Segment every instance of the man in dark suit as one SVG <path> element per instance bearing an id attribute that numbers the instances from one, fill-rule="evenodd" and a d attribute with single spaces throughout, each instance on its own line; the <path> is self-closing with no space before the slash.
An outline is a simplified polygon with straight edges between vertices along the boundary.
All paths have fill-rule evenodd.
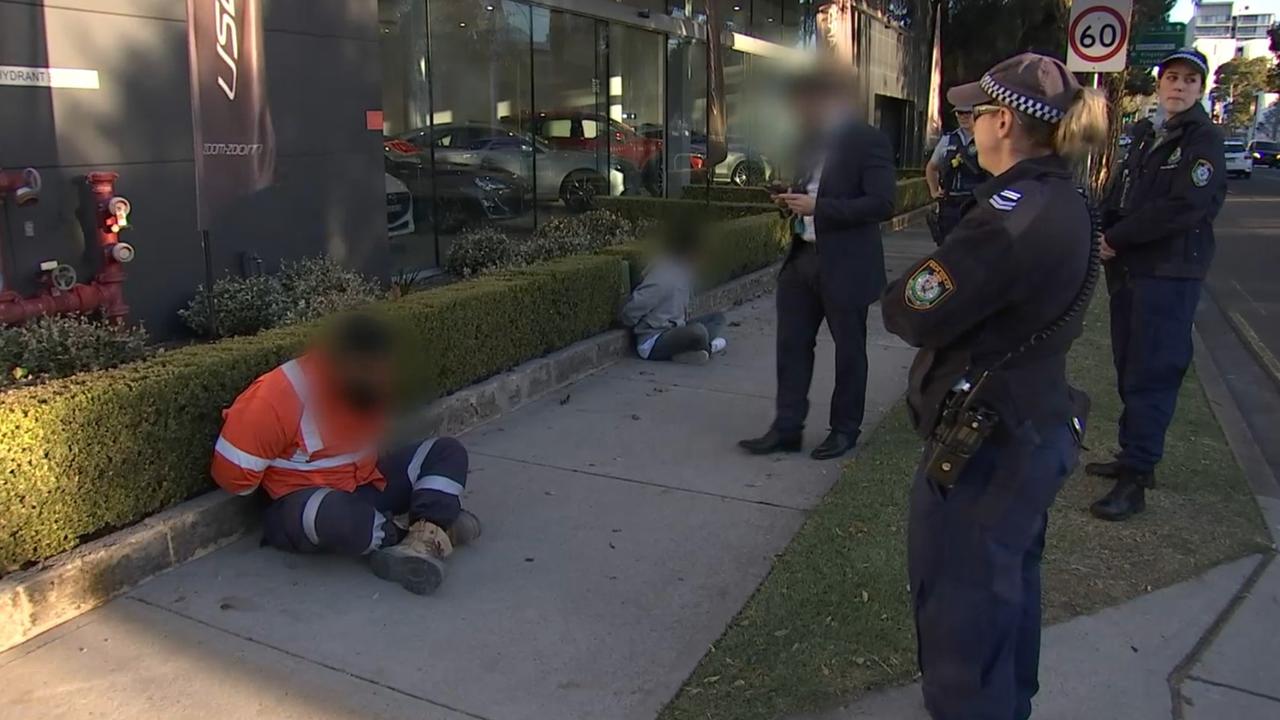
<path id="1" fill-rule="evenodd" d="M 821 460 L 840 457 L 856 446 L 864 413 L 867 376 L 866 334 L 868 309 L 887 285 L 879 223 L 892 217 L 896 192 L 896 177 L 889 140 L 883 132 L 855 119 L 851 102 L 852 79 L 838 68 L 823 67 L 800 78 L 790 90 L 807 143 L 800 153 L 798 182 L 787 192 L 776 193 L 773 200 L 792 217 L 792 242 L 777 283 L 777 388 L 775 420 L 764 436 L 739 443 L 752 454 L 801 451 L 817 334 L 825 318 L 836 346 L 836 377 L 830 412 L 830 434 L 811 454 Z"/>

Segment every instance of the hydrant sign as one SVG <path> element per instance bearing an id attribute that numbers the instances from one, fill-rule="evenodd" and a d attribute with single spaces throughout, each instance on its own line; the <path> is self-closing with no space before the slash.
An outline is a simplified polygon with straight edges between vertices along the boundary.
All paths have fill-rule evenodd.
<path id="1" fill-rule="evenodd" d="M 1132 0 L 1073 0 L 1068 28 L 1068 49 L 1067 68 L 1074 72 L 1119 72 L 1125 70 L 1132 12 Z"/>

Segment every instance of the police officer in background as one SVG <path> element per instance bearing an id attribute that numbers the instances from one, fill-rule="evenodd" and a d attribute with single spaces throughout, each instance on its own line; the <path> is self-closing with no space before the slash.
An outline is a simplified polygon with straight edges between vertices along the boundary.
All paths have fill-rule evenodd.
<path id="1" fill-rule="evenodd" d="M 991 176 L 979 165 L 977 149 L 972 133 L 973 123 L 973 114 L 971 106 L 957 105 L 955 111 L 958 127 L 941 138 L 925 167 L 925 176 L 931 195 L 938 202 L 934 217 L 930 218 L 930 229 L 936 244 L 941 245 L 950 231 L 959 221 L 976 188 Z"/>
<path id="2" fill-rule="evenodd" d="M 1225 199 L 1224 139 L 1201 104 L 1208 68 L 1206 57 L 1192 48 L 1171 53 L 1159 66 L 1158 95 L 1163 122 L 1141 121 L 1135 124 L 1130 150 L 1105 202 L 1103 257 L 1106 264 L 1110 303 L 1112 347 L 1122 408 L 1118 431 L 1119 452 L 1113 462 L 1087 464 L 1086 473 L 1116 480 L 1111 492 L 1091 506 L 1093 516 L 1118 522 L 1145 510 L 1145 490 L 1155 486 L 1154 470 L 1163 455 L 1165 434 L 1172 418 L 1181 382 L 1193 356 L 1192 324 L 1201 289 L 1215 251 L 1213 223 Z"/>
<path id="3" fill-rule="evenodd" d="M 1028 53 L 1000 62 L 975 83 L 950 89 L 947 99 L 957 106 L 972 106 L 979 160 L 994 177 L 974 190 L 974 202 L 944 244 L 889 286 L 881 298 L 885 326 L 920 350 L 912 366 L 907 399 L 914 426 L 927 442 L 910 497 L 909 564 L 925 705 L 934 720 L 1021 719 L 1030 716 L 1032 696 L 1037 692 L 1041 611 L 1040 566 L 1049 507 L 1077 461 L 1087 399 L 1066 383 L 1066 355 L 1082 327 L 1081 315 L 1098 274 L 1090 208 L 1074 182 L 1069 160 L 1081 157 L 1106 137 L 1106 102 L 1097 91 L 1082 88 L 1059 60 Z"/>

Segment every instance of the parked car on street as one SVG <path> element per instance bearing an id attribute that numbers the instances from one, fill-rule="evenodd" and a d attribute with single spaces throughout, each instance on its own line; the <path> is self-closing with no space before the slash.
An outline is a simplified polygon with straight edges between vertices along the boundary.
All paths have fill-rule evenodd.
<path id="1" fill-rule="evenodd" d="M 608 176 L 598 170 L 596 154 L 583 151 L 554 149 L 540 140 L 499 127 L 480 123 L 449 123 L 411 131 L 400 135 L 398 139 L 411 144 L 425 153 L 434 152 L 437 165 L 442 162 L 466 167 L 502 170 L 521 179 L 526 186 L 532 186 L 539 201 L 560 200 L 571 210 L 589 209 L 593 195 L 622 194 L 625 185 L 624 172 L 619 166 L 611 168 Z"/>
<path id="2" fill-rule="evenodd" d="M 501 220 L 519 217 L 531 209 L 533 200 L 531 187 L 517 175 L 496 167 L 481 168 L 450 162 L 438 157 L 433 165 L 429 154 L 411 143 L 384 137 L 384 160 L 389 180 L 394 180 L 410 194 L 413 215 L 408 231 L 398 224 L 396 234 L 412 232 L 415 225 L 437 225 L 441 232 L 452 233 L 482 220 Z M 391 211 L 389 194 L 389 216 Z"/>
<path id="3" fill-rule="evenodd" d="M 1227 177 L 1236 176 L 1248 179 L 1252 174 L 1253 162 L 1244 142 L 1236 140 L 1227 140 L 1224 145 L 1224 149 Z"/>
<path id="4" fill-rule="evenodd" d="M 1280 167 L 1280 142 L 1259 140 L 1252 142 L 1249 146 L 1249 154 L 1254 165 L 1261 165 L 1269 167 Z"/>

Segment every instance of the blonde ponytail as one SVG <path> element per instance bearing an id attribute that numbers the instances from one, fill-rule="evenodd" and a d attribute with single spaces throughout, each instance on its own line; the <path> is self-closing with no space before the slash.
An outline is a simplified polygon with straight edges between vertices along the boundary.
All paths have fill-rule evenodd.
<path id="1" fill-rule="evenodd" d="M 1108 138 L 1108 104 L 1104 94 L 1095 88 L 1080 88 L 1065 116 L 1056 126 L 1052 139 L 1052 146 L 1055 153 L 1065 158 L 1076 160 L 1086 157 L 1089 153 L 1105 144 Z"/>

